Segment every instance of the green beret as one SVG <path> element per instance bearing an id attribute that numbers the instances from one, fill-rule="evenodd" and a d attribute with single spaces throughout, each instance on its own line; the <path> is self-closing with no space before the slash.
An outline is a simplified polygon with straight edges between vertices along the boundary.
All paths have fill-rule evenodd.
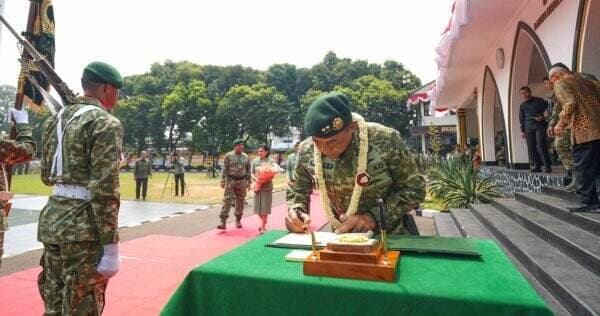
<path id="1" fill-rule="evenodd" d="M 233 146 L 235 146 L 239 144 L 243 144 L 246 142 L 243 139 L 239 138 L 237 140 L 236 138 L 233 142 Z"/>
<path id="2" fill-rule="evenodd" d="M 344 94 L 337 92 L 331 92 L 320 97 L 311 104 L 305 118 L 304 129 L 307 135 L 312 136 L 327 138 L 335 135 L 352 123 L 352 114 L 348 99 Z"/>
<path id="3" fill-rule="evenodd" d="M 85 67 L 82 77 L 82 79 L 97 83 L 105 84 L 109 84 L 117 88 L 122 88 L 124 82 L 122 77 L 118 70 L 112 66 L 106 63 L 97 61 L 89 64 Z"/>

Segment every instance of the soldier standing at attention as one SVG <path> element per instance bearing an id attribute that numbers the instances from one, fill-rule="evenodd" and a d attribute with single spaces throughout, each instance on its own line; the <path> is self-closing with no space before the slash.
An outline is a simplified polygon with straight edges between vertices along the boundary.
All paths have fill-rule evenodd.
<path id="1" fill-rule="evenodd" d="M 304 130 L 310 137 L 301 143 L 298 153 L 298 164 L 295 169 L 294 176 L 295 180 L 290 187 L 287 198 L 289 212 L 286 218 L 286 227 L 293 232 L 303 232 L 310 220 L 307 211 L 307 198 L 312 186 L 312 178 L 316 177 L 322 207 L 333 229 L 337 233 L 377 231 L 381 222 L 378 200 L 383 199 L 387 207 L 384 221 L 386 231 L 397 234 L 406 234 L 405 222 L 409 220 L 406 214 L 425 198 L 425 183 L 423 177 L 419 174 L 413 157 L 409 152 L 398 131 L 375 123 L 367 123 L 359 114 L 353 114 L 347 97 L 340 93 L 332 92 L 317 99 L 310 107 L 305 118 Z"/>
<path id="2" fill-rule="evenodd" d="M 53 186 L 53 193 L 40 214 L 37 239 L 44 244 L 44 252 L 41 261 L 42 271 L 38 279 L 39 290 L 44 302 L 46 315 L 100 315 L 103 311 L 108 280 L 117 273 L 120 263 L 118 241 L 118 213 L 120 204 L 119 181 L 119 161 L 121 154 L 123 131 L 120 121 L 109 113 L 117 103 L 123 79 L 114 67 L 102 62 L 92 62 L 84 69 L 81 81 L 84 94 L 76 103 L 66 106 L 55 116 L 46 121 L 43 133 L 43 151 L 41 163 L 41 178 L 46 185 Z"/>
<path id="3" fill-rule="evenodd" d="M 231 207 L 235 205 L 236 228 L 242 228 L 241 220 L 243 213 L 246 194 L 250 187 L 251 179 L 251 163 L 248 155 L 244 153 L 244 140 L 237 139 L 233 142 L 234 150 L 226 154 L 224 160 L 224 168 L 222 174 L 221 187 L 225 189 L 224 196 L 224 204 L 220 214 L 221 224 L 216 228 L 226 230 L 226 223 Z"/>
<path id="4" fill-rule="evenodd" d="M 17 110 L 12 107 L 9 111 L 9 120 L 14 120 L 16 124 L 17 135 L 16 140 L 0 140 L 0 231 L 0 267 L 3 253 L 4 233 L 8 228 L 7 219 L 10 208 L 9 202 L 13 196 L 8 190 L 9 188 L 6 172 L 6 166 L 29 161 L 34 157 L 36 147 L 32 135 L 32 129 L 29 125 L 28 114 L 27 110 Z"/>
<path id="5" fill-rule="evenodd" d="M 147 152 L 143 150 L 140 154 L 140 159 L 136 161 L 134 169 L 134 175 L 136 183 L 136 200 L 140 200 L 140 188 L 141 190 L 141 195 L 144 201 L 146 200 L 148 180 L 148 178 L 152 176 L 152 167 L 150 162 L 147 158 Z"/>

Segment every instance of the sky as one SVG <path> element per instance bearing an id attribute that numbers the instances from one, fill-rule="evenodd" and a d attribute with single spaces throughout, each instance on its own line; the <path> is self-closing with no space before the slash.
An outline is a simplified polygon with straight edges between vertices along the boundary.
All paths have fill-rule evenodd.
<path id="1" fill-rule="evenodd" d="M 366 60 L 379 63 L 389 59 L 401 62 L 425 83 L 436 78 L 437 70 L 434 60 L 434 49 L 450 17 L 450 0 L 227 0 L 168 0 L 54 0 L 57 46 L 55 69 L 73 90 L 79 91 L 79 81 L 83 67 L 91 61 L 100 60 L 114 65 L 125 75 L 146 73 L 153 62 L 186 60 L 200 64 L 231 65 L 239 64 L 263 70 L 276 63 L 291 63 L 303 68 L 319 63 L 330 49 L 340 57 Z M 5 29 L 0 36 L 0 84 L 15 85 L 19 69 L 17 43 Z M 27 19 L 28 0 L 0 0 L 5 3 L 4 16 L 17 30 L 23 30 Z"/>

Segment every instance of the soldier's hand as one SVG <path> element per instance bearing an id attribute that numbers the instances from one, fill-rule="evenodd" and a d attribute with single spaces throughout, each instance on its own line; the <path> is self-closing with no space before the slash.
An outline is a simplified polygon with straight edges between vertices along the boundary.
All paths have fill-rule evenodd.
<path id="1" fill-rule="evenodd" d="M 555 137 L 555 133 L 554 132 L 553 127 L 549 127 L 547 130 L 547 135 L 552 138 Z"/>
<path id="2" fill-rule="evenodd" d="M 225 184 L 226 183 L 222 182 L 221 181 L 220 186 L 223 190 L 225 188 Z"/>
<path id="3" fill-rule="evenodd" d="M 563 129 L 560 125 L 556 125 L 554 128 L 554 132 L 557 136 L 561 137 L 563 133 Z"/>
<path id="4" fill-rule="evenodd" d="M 346 233 L 363 233 L 374 230 L 376 226 L 374 219 L 368 214 L 357 214 L 350 216 L 347 220 L 343 222 L 341 226 L 336 229 L 335 233 L 339 234 Z"/>
<path id="5" fill-rule="evenodd" d="M 118 242 L 113 244 L 103 245 L 103 254 L 99 263 L 97 267 L 97 271 L 101 274 L 108 278 L 112 277 L 119 271 L 120 265 L 119 246 Z"/>
<path id="6" fill-rule="evenodd" d="M 296 233 L 301 233 L 305 232 L 307 228 L 311 221 L 310 216 L 303 212 L 299 212 L 295 210 L 290 210 L 287 217 L 285 219 L 286 228 L 291 232 Z"/>
<path id="7" fill-rule="evenodd" d="M 28 114 L 27 110 L 18 110 L 14 108 L 10 108 L 9 111 L 9 119 L 11 119 L 20 124 L 27 124 L 29 123 Z"/>

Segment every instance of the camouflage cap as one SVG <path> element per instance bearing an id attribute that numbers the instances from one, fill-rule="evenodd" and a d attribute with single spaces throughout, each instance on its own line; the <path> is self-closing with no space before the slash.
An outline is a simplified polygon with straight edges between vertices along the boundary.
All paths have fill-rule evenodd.
<path id="1" fill-rule="evenodd" d="M 320 97 L 311 104 L 305 118 L 304 129 L 307 135 L 327 138 L 335 135 L 341 131 L 352 122 L 352 115 L 348 99 L 344 94 L 337 92 L 331 92 Z"/>
<path id="2" fill-rule="evenodd" d="M 105 84 L 103 83 L 109 84 L 117 88 L 122 88 L 124 82 L 122 77 L 118 70 L 112 66 L 108 64 L 103 62 L 96 61 L 92 62 L 86 66 L 83 72 L 82 78 L 88 81 Z"/>
<path id="3" fill-rule="evenodd" d="M 244 144 L 245 142 L 245 140 L 240 138 L 236 139 L 235 139 L 232 144 L 234 146 L 238 145 L 239 144 Z"/>

